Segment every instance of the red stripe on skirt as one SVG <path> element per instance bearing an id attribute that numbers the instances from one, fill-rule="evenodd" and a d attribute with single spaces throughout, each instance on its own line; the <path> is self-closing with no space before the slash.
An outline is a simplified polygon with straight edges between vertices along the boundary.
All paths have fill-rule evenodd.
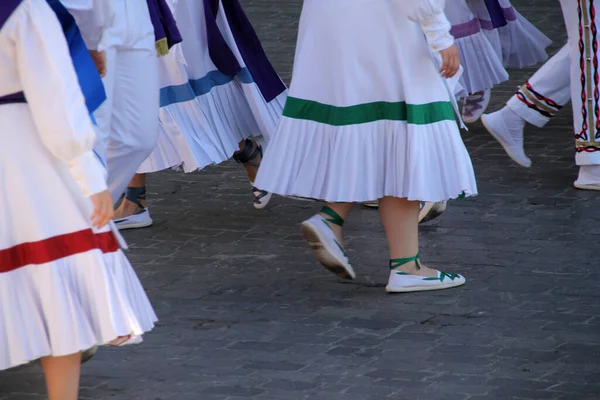
<path id="1" fill-rule="evenodd" d="M 69 256 L 97 249 L 105 253 L 116 252 L 119 248 L 119 244 L 111 231 L 100 233 L 95 233 L 90 229 L 53 237 L 40 241 L 23 243 L 7 249 L 0 250 L 0 273 L 9 272 L 28 265 L 49 263 Z"/>

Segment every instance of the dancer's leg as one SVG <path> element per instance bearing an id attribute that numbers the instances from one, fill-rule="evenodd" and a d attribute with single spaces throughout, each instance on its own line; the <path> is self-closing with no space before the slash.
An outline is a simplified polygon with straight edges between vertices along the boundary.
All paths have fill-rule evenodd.
<path id="1" fill-rule="evenodd" d="M 391 197 L 384 197 L 380 202 L 380 215 L 386 234 L 390 251 L 390 276 L 386 291 L 391 292 L 403 292 L 435 290 L 459 286 L 465 283 L 465 278 L 457 274 L 445 273 L 429 268 L 421 264 L 419 258 L 418 229 L 419 202 Z"/>
<path id="2" fill-rule="evenodd" d="M 77 400 L 78 398 L 81 363 L 81 353 L 77 353 L 66 356 L 58 357 L 45 357 L 40 360 L 43 368 L 48 392 L 49 400 Z"/>
<path id="3" fill-rule="evenodd" d="M 598 76 L 598 55 L 596 50 L 599 44 L 596 32 L 597 28 L 600 24 L 600 15 L 594 12 L 594 3 L 589 0 L 574 2 L 567 0 L 561 0 L 561 4 L 569 38 L 571 65 L 571 97 L 573 109 L 573 115 L 576 151 L 575 161 L 580 167 L 579 176 L 575 184 L 576 188 L 592 190 L 600 190 L 600 116 L 597 111 L 600 103 Z"/>

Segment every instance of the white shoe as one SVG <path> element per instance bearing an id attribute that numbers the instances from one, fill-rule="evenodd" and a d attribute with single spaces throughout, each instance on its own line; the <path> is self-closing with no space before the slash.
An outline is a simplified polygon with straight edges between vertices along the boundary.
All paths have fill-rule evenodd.
<path id="1" fill-rule="evenodd" d="M 600 191 L 600 165 L 583 165 L 580 166 L 578 178 L 575 182 L 574 185 L 575 188 L 583 190 L 587 190 Z"/>
<path id="2" fill-rule="evenodd" d="M 373 208 L 375 209 L 379 208 L 379 205 L 378 200 L 373 200 L 375 201 L 371 201 L 363 202 L 362 205 L 369 208 Z"/>
<path id="3" fill-rule="evenodd" d="M 325 220 L 318 214 L 305 221 L 301 225 L 301 229 L 307 242 L 308 242 L 316 256 L 323 266 L 336 275 L 345 279 L 355 279 L 356 275 L 343 248 L 337 239 L 333 231 Z"/>
<path id="4" fill-rule="evenodd" d="M 386 287 L 386 291 L 390 293 L 397 293 L 423 291 L 428 291 L 445 289 L 460 286 L 465 284 L 466 280 L 464 277 L 458 274 L 446 273 L 437 271 L 437 277 L 426 277 L 410 274 L 396 270 L 391 270 L 388 284 Z"/>
<path id="5" fill-rule="evenodd" d="M 128 217 L 122 218 L 114 221 L 116 227 L 120 230 L 133 229 L 147 227 L 152 225 L 153 221 L 150 215 L 148 208 L 144 208 L 138 212 Z"/>
<path id="6" fill-rule="evenodd" d="M 97 352 L 98 348 L 98 346 L 93 346 L 93 347 L 82 352 L 81 353 L 81 364 L 83 364 L 90 360 Z"/>
<path id="7" fill-rule="evenodd" d="M 272 197 L 272 193 L 256 188 L 252 182 L 252 186 L 253 204 L 255 209 L 263 209 L 267 206 L 270 201 Z"/>
<path id="8" fill-rule="evenodd" d="M 438 217 L 446 210 L 447 206 L 447 201 L 441 201 L 439 202 L 420 202 L 419 223 L 422 223 L 430 221 Z M 371 201 L 369 202 L 363 202 L 362 205 L 366 207 L 375 209 L 379 207 L 378 201 Z"/>
<path id="9" fill-rule="evenodd" d="M 491 92 L 489 89 L 483 92 L 470 95 L 465 98 L 463 102 L 462 113 L 461 112 L 464 123 L 472 123 L 478 120 L 486 110 L 489 104 L 491 97 Z"/>
<path id="10" fill-rule="evenodd" d="M 490 114 L 486 114 L 481 117 L 482 122 L 484 126 L 488 131 L 502 146 L 511 159 L 521 166 L 529 168 L 531 165 L 531 160 L 526 156 L 523 145 L 524 143 L 524 133 L 525 121 L 519 116 L 507 107 L 495 112 Z"/>
<path id="11" fill-rule="evenodd" d="M 428 222 L 438 217 L 446 210 L 447 206 L 447 201 L 441 201 L 439 202 L 421 202 L 421 208 L 419 213 L 418 222 L 423 223 Z"/>

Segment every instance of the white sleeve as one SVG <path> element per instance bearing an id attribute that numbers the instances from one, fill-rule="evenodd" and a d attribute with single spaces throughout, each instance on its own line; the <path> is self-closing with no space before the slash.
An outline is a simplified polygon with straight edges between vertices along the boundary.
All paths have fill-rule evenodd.
<path id="1" fill-rule="evenodd" d="M 102 41 L 105 33 L 111 25 L 115 17 L 115 13 L 112 0 L 61 0 L 61 2 L 69 11 L 75 19 L 81 32 L 88 49 L 101 51 L 105 50 Z"/>
<path id="2" fill-rule="evenodd" d="M 53 155 L 67 164 L 83 192 L 87 196 L 106 190 L 105 170 L 92 152 L 96 135 L 77 80 L 64 35 L 55 14 L 44 0 L 29 0 L 21 5 L 24 9 L 15 31 L 15 40 L 17 64 L 22 85 L 38 133 L 43 143 Z"/>
<path id="3" fill-rule="evenodd" d="M 454 39 L 450 33 L 451 24 L 449 22 L 444 13 L 445 4 L 445 0 L 401 0 L 405 5 L 409 19 L 420 24 L 426 36 L 430 48 L 434 51 L 441 51 L 453 45 Z"/>

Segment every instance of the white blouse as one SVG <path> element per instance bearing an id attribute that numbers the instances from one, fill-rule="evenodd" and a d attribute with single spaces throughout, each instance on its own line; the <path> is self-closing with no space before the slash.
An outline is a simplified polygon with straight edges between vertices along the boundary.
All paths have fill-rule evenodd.
<path id="1" fill-rule="evenodd" d="M 410 19 L 420 24 L 426 36 L 430 48 L 434 51 L 441 51 L 453 45 L 454 39 L 450 33 L 451 25 L 444 13 L 445 4 L 445 0 L 395 0 L 403 2 L 403 7 L 407 10 L 407 14 Z"/>
<path id="2" fill-rule="evenodd" d="M 106 50 L 109 45 L 107 36 L 107 32 L 114 22 L 115 16 L 115 9 L 113 0 L 60 0 L 63 5 L 67 8 L 74 17 L 81 32 L 88 49 L 102 51 Z"/>
<path id="3" fill-rule="evenodd" d="M 105 170 L 92 151 L 96 136 L 82 93 L 80 89 L 63 32 L 55 15 L 45 0 L 24 0 L 6 22 L 0 32 L 0 97 L 24 91 L 29 109 L 40 139 L 47 149 L 58 159 L 63 161 L 69 168 L 83 192 L 87 196 L 106 190 Z M 1 132 L 10 135 L 15 133 L 9 132 Z"/>

